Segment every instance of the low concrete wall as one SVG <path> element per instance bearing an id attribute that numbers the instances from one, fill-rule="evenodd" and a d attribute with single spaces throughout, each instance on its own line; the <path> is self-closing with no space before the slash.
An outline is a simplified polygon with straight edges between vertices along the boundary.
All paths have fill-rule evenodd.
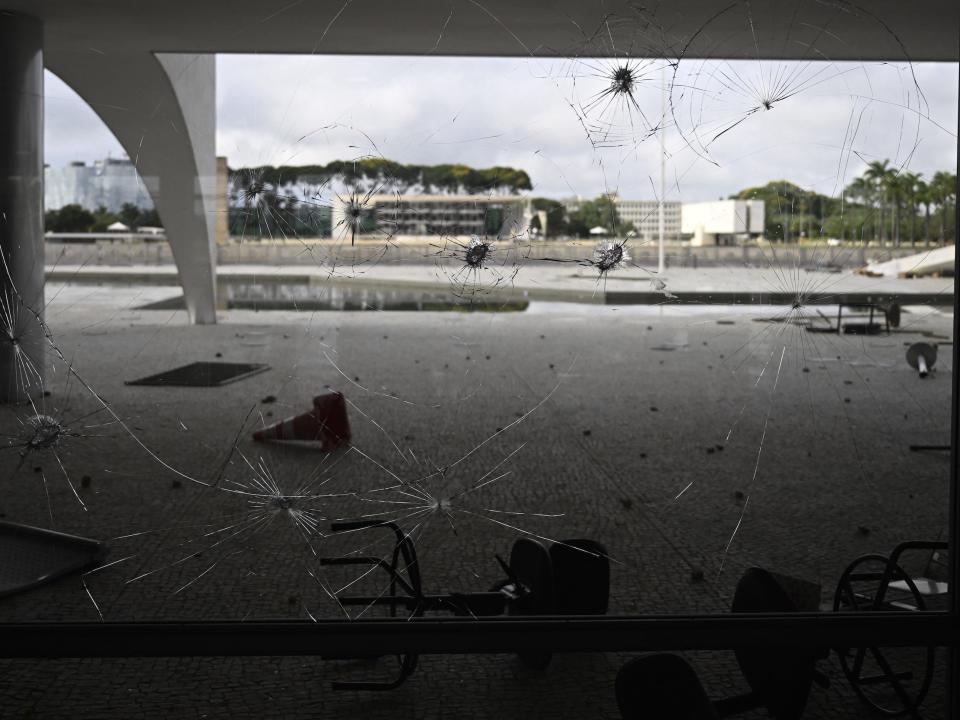
<path id="1" fill-rule="evenodd" d="M 784 266 L 850 268 L 864 267 L 868 262 L 881 262 L 923 251 L 922 245 L 916 248 L 848 247 L 773 245 L 734 247 L 697 247 L 682 244 L 666 246 L 666 266 L 689 268 L 722 266 L 755 267 Z M 218 264 L 321 265 L 334 253 L 340 263 L 349 262 L 352 254 L 369 257 L 372 249 L 386 245 L 387 241 L 358 240 L 354 248 L 348 243 L 325 240 L 306 240 L 270 243 L 250 242 L 224 244 L 217 247 Z M 170 247 L 167 242 L 114 242 L 99 240 L 93 243 L 75 244 L 48 241 L 45 246 L 47 265 L 166 265 L 174 263 Z M 436 261 L 443 251 L 442 239 L 432 241 L 419 238 L 393 238 L 387 251 L 389 262 L 419 264 Z M 515 250 L 531 260 L 546 259 L 571 260 L 591 258 L 595 244 L 587 242 L 535 242 L 528 245 L 516 245 Z M 648 267 L 657 265 L 657 247 L 651 244 L 633 245 L 628 243 L 627 250 L 632 262 Z"/>

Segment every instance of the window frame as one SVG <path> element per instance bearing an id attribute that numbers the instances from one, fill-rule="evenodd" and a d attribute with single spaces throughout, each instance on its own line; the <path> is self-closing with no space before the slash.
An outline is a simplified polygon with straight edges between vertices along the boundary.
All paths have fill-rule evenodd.
<path id="1" fill-rule="evenodd" d="M 960 425 L 960 345 L 952 345 L 950 484 L 948 538 L 950 549 L 950 602 L 948 611 L 768 614 L 655 615 L 602 617 L 506 617 L 471 619 L 439 618 L 340 620 L 325 621 L 165 622 L 0 623 L 0 658 L 71 658 L 255 656 L 334 656 L 358 651 L 383 655 L 405 653 L 434 654 L 495 653 L 542 650 L 569 652 L 732 649 L 763 646 L 844 647 L 861 645 L 890 646 L 936 646 L 949 648 L 947 704 L 954 711 L 960 704 L 960 660 L 957 643 L 960 614 L 960 595 L 955 588 L 960 569 L 957 549 L 960 544 L 960 453 L 957 436 Z M 960 338 L 960 257 L 956 257 L 954 269 L 953 338 Z"/>

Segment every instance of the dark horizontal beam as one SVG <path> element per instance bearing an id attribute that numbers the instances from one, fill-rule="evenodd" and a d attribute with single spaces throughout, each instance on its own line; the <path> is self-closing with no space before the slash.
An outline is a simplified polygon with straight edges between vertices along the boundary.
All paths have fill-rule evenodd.
<path id="1" fill-rule="evenodd" d="M 305 622 L 277 621 L 266 622 L 48 623 L 0 624 L 0 658 L 212 656 L 308 656 L 343 657 L 408 653 L 433 654 L 473 654 L 544 650 L 574 652 L 718 649 L 785 646 L 826 647 L 957 645 L 957 625 L 950 614 L 935 612 L 876 612 L 779 615 L 732 614 L 728 615 L 595 618 L 582 617 L 378 620 Z"/>
<path id="2" fill-rule="evenodd" d="M 95 48 L 109 56 L 139 51 L 413 55 L 546 56 L 575 53 L 577 57 L 620 56 L 626 47 L 638 54 L 660 51 L 684 53 L 684 57 L 725 57 L 838 61 L 913 60 L 957 61 L 958 20 L 955 0 L 883 0 L 807 3 L 770 2 L 749 4 L 756 31 L 750 33 L 744 3 L 703 0 L 674 0 L 669 3 L 647 3 L 655 13 L 619 0 L 600 3 L 558 0 L 545 4 L 536 0 L 489 0 L 451 5 L 447 0 L 422 0 L 412 3 L 372 0 L 363 3 L 297 2 L 286 0 L 167 0 L 163 3 L 127 0 L 96 0 L 97 13 L 88 12 L 91 4 L 72 0 L 5 0 L 0 7 L 41 17 L 46 27 L 46 52 L 54 69 Z M 621 33 L 616 43 L 584 40 L 598 30 L 609 15 L 615 33 L 618 20 L 630 22 L 631 34 Z M 813 54 L 808 43 L 816 40 Z"/>

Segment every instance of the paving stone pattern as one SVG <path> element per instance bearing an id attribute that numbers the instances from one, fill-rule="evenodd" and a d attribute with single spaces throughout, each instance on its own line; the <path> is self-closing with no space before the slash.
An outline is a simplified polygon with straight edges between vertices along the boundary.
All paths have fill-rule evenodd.
<path id="1" fill-rule="evenodd" d="M 903 539 L 928 538 L 947 531 L 948 464 L 944 454 L 908 452 L 909 443 L 946 443 L 949 424 L 951 358 L 944 345 L 937 371 L 922 382 L 903 360 L 904 343 L 949 333 L 950 316 L 924 310 L 905 314 L 904 330 L 886 337 L 816 336 L 792 325 L 766 323 L 762 310 L 597 308 L 590 313 L 259 313 L 230 310 L 216 327 L 186 326 L 181 312 L 116 307 L 108 312 L 75 296 L 49 310 L 59 347 L 150 452 L 190 476 L 211 483 L 225 462 L 228 477 L 245 471 L 231 444 L 252 407 L 248 429 L 308 410 L 311 397 L 329 388 L 340 390 L 376 424 L 351 408 L 355 446 L 407 480 L 423 469 L 449 464 L 547 398 L 533 413 L 470 455 L 457 482 L 477 478 L 522 444 L 503 469 L 511 473 L 479 493 L 480 507 L 563 517 L 502 516 L 512 524 L 547 538 L 591 537 L 605 543 L 612 557 L 612 614 L 725 612 L 740 572 L 754 564 L 819 583 L 827 603 L 845 564 L 865 552 L 886 552 Z M 87 579 L 106 620 L 303 618 L 343 616 L 306 573 L 316 562 L 298 534 L 281 524 L 245 543 L 205 549 L 196 539 L 245 511 L 245 500 L 189 482 L 167 469 L 102 412 L 80 438 L 65 438 L 60 456 L 88 509 L 79 508 L 51 455 L 33 455 L 18 469 L 15 451 L 0 458 L 7 485 L 0 506 L 4 519 L 50 527 L 69 532 L 109 541 L 112 559 L 136 557 Z M 425 656 L 414 678 L 390 694 L 332 692 L 330 680 L 391 675 L 394 661 L 323 661 L 319 658 L 193 658 L 0 661 L 0 715 L 4 718 L 380 717 L 617 718 L 612 681 L 626 654 L 559 655 L 545 673 L 527 669 L 513 656 Z M 418 542 L 428 591 L 485 590 L 501 576 L 493 553 L 507 554 L 518 531 L 461 514 L 456 525 L 432 522 Z M 0 602 L 0 621 L 98 620 L 76 576 Z M 271 363 L 272 371 L 220 388 L 133 388 L 122 381 L 198 360 Z M 244 457 L 264 460 L 283 483 L 305 483 L 322 462 L 316 450 L 254 444 L 245 430 L 237 444 Z M 820 666 L 833 682 L 829 689 L 813 688 L 806 718 L 872 718 L 854 696 L 833 656 Z M 712 698 L 745 690 L 732 652 L 688 653 Z M 389 476 L 356 455 L 342 459 L 324 492 L 388 486 Z M 54 377 L 48 403 L 77 417 L 98 408 L 90 394 L 63 373 Z M 386 536 L 324 539 L 323 553 L 387 551 Z M 923 717 L 943 717 L 943 659 Z M 4 434 L 17 433 L 16 414 L 3 410 Z M 401 461 L 395 444 L 421 462 Z"/>

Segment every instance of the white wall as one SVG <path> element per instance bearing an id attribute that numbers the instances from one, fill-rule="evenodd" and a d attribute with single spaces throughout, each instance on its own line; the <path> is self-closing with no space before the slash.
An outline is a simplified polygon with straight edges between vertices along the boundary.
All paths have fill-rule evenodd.
<path id="1" fill-rule="evenodd" d="M 749 222 L 748 233 L 762 235 L 765 227 L 765 202 L 761 200 L 751 200 L 746 203 L 749 207 Z"/>
<path id="2" fill-rule="evenodd" d="M 708 234 L 729 235 L 750 233 L 758 234 L 763 232 L 765 210 L 763 201 L 724 200 L 720 201 L 697 203 L 684 203 L 681 212 L 681 232 L 685 234 L 693 234 L 699 229 Z"/>

